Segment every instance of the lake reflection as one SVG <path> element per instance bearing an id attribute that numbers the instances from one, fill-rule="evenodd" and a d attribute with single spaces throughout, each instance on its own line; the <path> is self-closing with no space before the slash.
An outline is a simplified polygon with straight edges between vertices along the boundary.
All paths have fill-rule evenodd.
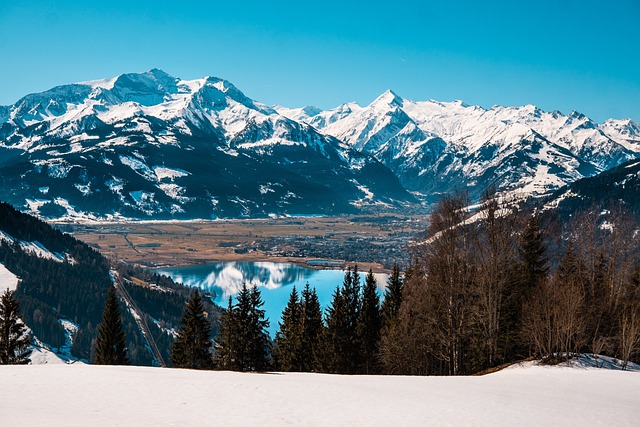
<path id="1" fill-rule="evenodd" d="M 344 277 L 344 271 L 338 270 L 315 270 L 298 266 L 293 264 L 268 262 L 217 262 L 203 265 L 184 267 L 164 268 L 156 270 L 157 273 L 169 276 L 175 281 L 190 287 L 195 287 L 205 292 L 215 292 L 216 297 L 213 301 L 226 308 L 228 296 L 236 296 L 245 282 L 248 287 L 255 285 L 261 287 L 266 315 L 270 320 L 269 331 L 273 337 L 278 328 L 278 321 L 291 293 L 291 286 L 295 285 L 300 294 L 305 284 L 309 283 L 311 287 L 315 287 L 323 310 L 330 304 L 333 291 L 337 286 L 341 285 Z M 383 293 L 387 278 L 387 274 L 376 274 L 379 292 Z M 362 286 L 364 285 L 365 273 L 360 273 Z"/>

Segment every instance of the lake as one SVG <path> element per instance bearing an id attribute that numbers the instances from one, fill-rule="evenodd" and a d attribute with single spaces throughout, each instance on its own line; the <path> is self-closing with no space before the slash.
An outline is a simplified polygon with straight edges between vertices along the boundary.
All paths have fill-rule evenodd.
<path id="1" fill-rule="evenodd" d="M 160 274 L 166 275 L 188 287 L 194 287 L 206 292 L 215 293 L 214 302 L 226 308 L 229 295 L 234 297 L 241 289 L 244 282 L 249 286 L 257 285 L 261 290 L 266 316 L 270 321 L 269 332 L 274 338 L 282 312 L 286 305 L 294 284 L 300 294 L 306 283 L 316 289 L 321 306 L 323 310 L 331 303 L 332 294 L 337 286 L 341 285 L 344 277 L 344 271 L 327 269 L 317 270 L 306 268 L 293 264 L 269 262 L 215 262 L 195 266 L 162 268 L 155 271 Z M 381 295 L 384 291 L 388 275 L 384 274 L 375 274 L 378 282 L 378 290 Z M 360 272 L 361 282 L 364 286 L 366 272 Z"/>

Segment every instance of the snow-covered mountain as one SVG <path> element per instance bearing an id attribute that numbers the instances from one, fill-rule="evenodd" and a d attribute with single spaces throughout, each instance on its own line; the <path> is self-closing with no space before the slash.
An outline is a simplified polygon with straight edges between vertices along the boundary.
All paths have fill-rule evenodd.
<path id="1" fill-rule="evenodd" d="M 416 102 L 405 99 L 388 90 L 366 107 L 351 103 L 326 111 L 310 108 L 297 109 L 275 108 L 283 115 L 312 125 L 325 134 L 334 136 L 357 149 L 374 156 L 394 171 L 406 188 L 426 194 L 467 187 L 477 194 L 489 186 L 528 193 L 540 193 L 557 188 L 581 178 L 593 175 L 640 155 L 640 125 L 632 120 L 609 120 L 601 125 L 575 111 L 565 115 L 557 111 L 545 112 L 534 106 L 512 107 L 495 106 L 489 109 L 467 105 L 459 101 L 445 103 L 433 101 Z"/>
<path id="2" fill-rule="evenodd" d="M 592 177 L 580 179 L 550 194 L 541 200 L 544 210 L 554 210 L 567 219 L 577 212 L 590 209 L 594 206 L 603 211 L 614 209 L 619 206 L 640 216 L 640 160 L 632 160 Z"/>
<path id="3" fill-rule="evenodd" d="M 339 214 L 414 206 L 418 199 L 434 200 L 440 193 L 467 187 L 475 197 L 487 187 L 530 194 L 548 192 L 585 177 L 589 177 L 640 156 L 640 124 L 630 120 L 610 120 L 600 124 L 579 113 L 544 112 L 534 106 L 481 108 L 458 102 L 413 102 L 388 90 L 366 107 L 350 102 L 334 109 L 270 107 L 250 99 L 226 80 L 210 77 L 184 81 L 156 69 L 147 72 L 56 87 L 46 92 L 26 96 L 13 105 L 0 108 L 0 182 L 7 191 L 1 197 L 21 208 L 49 218 L 176 218 L 259 217 L 293 214 Z"/>
<path id="4" fill-rule="evenodd" d="M 179 79 L 155 69 L 148 72 L 57 87 L 45 92 L 26 96 L 13 105 L 0 109 L 0 180 L 11 192 L 2 196 L 5 200 L 46 217 L 99 218 L 183 218 L 258 217 L 273 214 L 321 214 L 354 213 L 364 209 L 397 206 L 415 201 L 390 170 L 370 155 L 361 153 L 331 136 L 322 134 L 310 125 L 286 118 L 271 108 L 250 99 L 228 81 L 210 77 L 189 81 Z"/>

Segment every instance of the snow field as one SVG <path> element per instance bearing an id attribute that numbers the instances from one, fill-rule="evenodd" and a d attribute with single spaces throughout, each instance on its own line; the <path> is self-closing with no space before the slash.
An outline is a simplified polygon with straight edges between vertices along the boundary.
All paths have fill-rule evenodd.
<path id="1" fill-rule="evenodd" d="M 380 426 L 384 425 L 407 426 L 532 426 L 547 425 L 578 426 L 594 425 L 615 426 L 637 426 L 640 418 L 640 374 L 636 372 L 532 366 L 509 369 L 488 376 L 465 377 L 342 376 L 315 374 L 253 374 L 229 372 L 211 372 L 139 367 L 110 367 L 75 364 L 71 365 L 0 366 L 0 410 L 3 426 L 24 425 L 26 416 L 29 424 L 56 426 L 146 426 L 261 425 Z"/>
<path id="2" fill-rule="evenodd" d="M 15 291 L 19 280 L 16 276 L 12 273 L 2 264 L 0 264 L 0 295 L 4 293 L 7 289 L 11 291 Z"/>

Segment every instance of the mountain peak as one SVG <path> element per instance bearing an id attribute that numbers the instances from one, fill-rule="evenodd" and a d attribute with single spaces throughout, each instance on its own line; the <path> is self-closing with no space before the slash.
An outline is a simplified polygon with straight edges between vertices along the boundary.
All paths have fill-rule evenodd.
<path id="1" fill-rule="evenodd" d="M 390 105 L 388 106 L 395 105 L 393 106 L 403 107 L 403 99 L 393 91 L 391 89 L 387 89 L 387 90 L 372 102 L 372 105 L 377 104 Z"/>

